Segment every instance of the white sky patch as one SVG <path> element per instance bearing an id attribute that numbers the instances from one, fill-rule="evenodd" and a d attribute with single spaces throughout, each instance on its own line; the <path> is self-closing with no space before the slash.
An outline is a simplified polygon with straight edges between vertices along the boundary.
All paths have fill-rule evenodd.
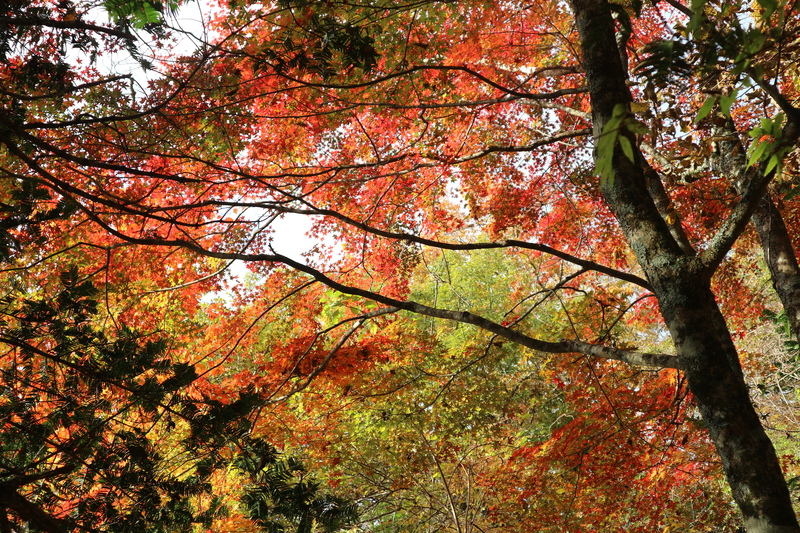
<path id="1" fill-rule="evenodd" d="M 164 13 L 165 22 L 171 29 L 171 37 L 159 45 L 148 32 L 141 30 L 135 31 L 140 58 L 152 62 L 152 68 L 146 68 L 124 48 L 113 53 L 106 53 L 98 57 L 94 66 L 104 75 L 131 75 L 134 97 L 142 97 L 148 90 L 148 82 L 161 78 L 165 69 L 169 69 L 170 63 L 181 57 L 190 56 L 214 38 L 206 23 L 211 10 L 209 3 L 201 0 L 183 2 L 175 13 Z M 286 214 L 275 219 L 268 225 L 272 232 L 271 245 L 275 252 L 302 263 L 309 262 L 304 256 L 319 244 L 331 244 L 330 239 L 309 236 L 315 217 L 293 214 Z M 249 272 L 244 261 L 233 261 L 228 268 L 229 273 L 234 279 L 243 280 Z M 111 26 L 107 12 L 99 7 L 90 11 L 86 18 L 97 24 Z M 66 60 L 76 64 L 89 65 L 89 57 L 78 49 L 71 49 Z M 226 295 L 219 292 L 213 292 L 202 299 L 207 302 Z"/>
<path id="2" fill-rule="evenodd" d="M 311 217 L 305 215 L 293 214 L 288 214 L 280 218 L 275 220 L 270 226 L 274 233 L 272 237 L 272 247 L 276 253 L 283 255 L 299 262 L 304 262 L 303 254 L 310 251 L 315 245 L 321 242 L 317 239 L 311 237 L 308 233 L 311 229 L 314 221 Z"/>

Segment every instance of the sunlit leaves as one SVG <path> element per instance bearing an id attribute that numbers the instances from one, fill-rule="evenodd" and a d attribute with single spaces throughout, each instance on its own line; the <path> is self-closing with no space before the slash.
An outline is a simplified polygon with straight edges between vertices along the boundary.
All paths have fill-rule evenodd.
<path id="1" fill-rule="evenodd" d="M 778 113 L 773 119 L 765 117 L 761 119 L 761 123 L 760 127 L 755 128 L 748 133 L 754 140 L 748 153 L 748 165 L 753 165 L 762 161 L 767 161 L 764 170 L 767 175 L 775 169 L 779 175 L 783 158 L 792 149 L 780 143 L 781 135 L 781 130 L 785 117 L 783 113 Z"/>
<path id="2" fill-rule="evenodd" d="M 153 29 L 160 23 L 164 22 L 165 10 L 168 14 L 176 12 L 179 3 L 175 0 L 168 0 L 166 5 L 160 1 L 140 0 L 105 0 L 102 4 L 114 22 L 121 26 L 129 24 L 137 29 Z"/>
<path id="3" fill-rule="evenodd" d="M 9 419 L 23 411 L 32 438 L 82 439 L 82 427 L 103 427 L 108 457 L 90 447 L 86 453 L 118 477 L 141 482 L 142 506 L 174 509 L 173 523 L 188 528 L 188 513 L 220 530 L 220 504 L 203 484 L 211 482 L 231 508 L 230 531 L 242 524 L 289 529 L 323 523 L 325 509 L 348 510 L 326 496 L 331 485 L 356 498 L 371 531 L 411 530 L 420 523 L 445 530 L 527 528 L 661 530 L 681 519 L 699 531 L 732 520 L 709 447 L 678 373 L 645 371 L 574 355 L 533 353 L 467 325 L 396 312 L 366 317 L 383 304 L 323 287 L 326 282 L 365 295 L 415 301 L 446 311 L 471 313 L 544 340 L 574 339 L 620 349 L 669 351 L 673 348 L 646 282 L 630 284 L 592 271 L 592 262 L 637 274 L 636 261 L 597 185 L 612 185 L 632 165 L 648 165 L 668 197 L 664 219 L 673 227 L 682 219 L 692 244 L 704 247 L 733 202 L 724 157 L 745 154 L 742 146 L 720 153 L 719 146 L 747 136 L 717 131 L 729 122 L 744 132 L 775 111 L 759 83 L 744 86 L 743 75 L 774 78 L 779 86 L 795 52 L 772 30 L 735 22 L 737 3 L 694 5 L 720 17 L 682 27 L 671 7 L 633 5 L 638 19 L 617 6 L 615 27 L 644 58 L 629 83 L 636 104 L 616 107 L 596 139 L 596 160 L 591 157 L 591 107 L 571 14 L 562 3 L 454 2 L 453 3 L 219 2 L 199 52 L 178 58 L 155 47 L 151 85 L 123 77 L 110 81 L 91 69 L 61 73 L 62 36 L 28 42 L 47 46 L 2 75 L 12 90 L 32 97 L 8 100 L 3 130 L 3 246 L 11 316 L 29 315 L 14 333 L 43 351 L 8 363 L 7 373 L 30 389 L 9 395 Z M 174 5 L 111 1 L 106 7 L 123 29 L 164 29 Z M 730 275 L 719 299 L 733 328 L 746 330 L 753 294 L 763 287 Z M 282 267 L 274 235 L 293 230 L 286 214 L 313 218 L 306 254 Z M 772 118 L 754 131 L 749 163 L 774 171 L 780 128 Z M 86 516 L 109 516 L 129 503 L 111 488 L 102 501 L 79 508 Z M 83 399 L 79 417 L 53 399 L 42 400 L 34 385 Z M 41 483 L 48 498 L 76 491 L 74 477 L 60 472 L 64 485 Z M 303 463 L 275 458 L 266 441 L 303 457 Z M 53 17 L 73 24 L 85 14 L 56 6 Z M 228 460 L 250 454 L 249 476 Z M 765 19 L 777 19 L 781 7 L 762 1 Z M 738 249 L 725 260 L 739 265 L 752 258 Z M 257 494 L 237 508 L 243 483 Z"/>

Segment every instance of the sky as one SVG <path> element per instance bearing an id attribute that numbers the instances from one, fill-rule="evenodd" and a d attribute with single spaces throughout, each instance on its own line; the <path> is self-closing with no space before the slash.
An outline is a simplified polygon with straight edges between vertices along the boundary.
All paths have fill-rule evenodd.
<path id="1" fill-rule="evenodd" d="M 300 262 L 304 262 L 302 254 L 308 251 L 319 241 L 307 234 L 311 228 L 313 220 L 307 216 L 292 214 L 287 214 L 272 223 L 270 227 L 274 230 L 272 241 L 272 248 L 278 253 Z M 195 0 L 183 3 L 174 16 L 174 23 L 186 33 L 177 40 L 173 53 L 191 53 L 199 42 L 207 41 L 208 37 L 202 20 L 209 15 L 210 8 L 207 1 L 201 0 Z"/>

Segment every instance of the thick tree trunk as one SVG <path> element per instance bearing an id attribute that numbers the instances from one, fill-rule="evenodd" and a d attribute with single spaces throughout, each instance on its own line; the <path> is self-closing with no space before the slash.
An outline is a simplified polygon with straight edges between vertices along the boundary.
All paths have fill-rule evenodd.
<path id="1" fill-rule="evenodd" d="M 800 532 L 791 503 L 790 495 L 772 444 L 761 426 L 759 418 L 753 407 L 740 369 L 731 365 L 731 357 L 736 357 L 736 351 L 723 317 L 716 304 L 707 282 L 690 276 L 683 279 L 668 276 L 658 282 L 657 292 L 662 313 L 670 331 L 697 405 L 722 461 L 724 470 L 734 497 L 742 512 L 747 532 Z"/>
<path id="2" fill-rule="evenodd" d="M 647 189 L 642 155 L 637 152 L 634 163 L 618 151 L 614 158 L 614 178 L 603 183 L 603 193 L 647 276 L 658 299 L 662 314 L 670 332 L 696 402 L 723 463 L 725 473 L 749 533 L 779 533 L 800 532 L 789 494 L 775 451 L 762 426 L 749 397 L 730 332 L 711 292 L 709 269 L 695 256 L 686 253 L 673 238 Z M 617 105 L 628 106 L 631 99 L 616 49 L 613 21 L 606 0 L 573 0 L 573 7 L 582 44 L 584 65 L 592 103 L 595 134 L 599 133 Z"/>

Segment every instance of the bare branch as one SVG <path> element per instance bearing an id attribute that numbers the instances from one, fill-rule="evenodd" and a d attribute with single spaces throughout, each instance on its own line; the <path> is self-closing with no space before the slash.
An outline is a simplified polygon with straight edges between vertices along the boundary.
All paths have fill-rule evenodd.
<path id="1" fill-rule="evenodd" d="M 30 483 L 59 476 L 60 475 L 70 473 L 76 469 L 76 465 L 72 464 L 68 464 L 47 471 L 35 473 L 33 474 L 23 475 L 6 482 L 5 485 L 16 488 L 18 488 Z"/>
<path id="2" fill-rule="evenodd" d="M 593 135 L 591 127 L 578 130 L 565 132 L 547 138 L 541 139 L 531 144 L 519 146 L 502 146 L 492 145 L 476 153 L 446 162 L 453 163 L 461 163 L 473 160 L 478 159 L 492 153 L 504 153 L 529 152 L 546 145 L 551 144 L 568 139 Z M 431 156 L 426 156 L 433 159 L 438 159 Z"/>
<path id="3" fill-rule="evenodd" d="M 472 250 L 508 248 L 512 247 L 536 251 L 548 254 L 571 263 L 584 269 L 598 272 L 608 276 L 635 284 L 649 291 L 651 287 L 646 280 L 636 275 L 618 270 L 592 261 L 579 258 L 573 255 L 542 244 L 534 243 L 512 239 L 496 242 L 462 243 L 453 243 L 438 241 L 417 236 L 409 233 L 393 232 L 379 229 L 355 220 L 335 211 L 327 209 L 320 209 L 312 207 L 308 210 L 279 207 L 274 207 L 274 209 L 297 214 L 330 216 L 356 228 L 382 237 L 409 242 L 440 249 L 465 251 Z"/>
<path id="4" fill-rule="evenodd" d="M 349 84 L 340 84 L 309 82 L 280 73 L 280 76 L 290 81 L 309 87 L 337 89 L 355 89 L 373 86 L 396 78 L 423 71 L 449 71 L 462 72 L 470 75 L 508 95 L 535 100 L 548 100 L 568 95 L 585 93 L 589 90 L 585 87 L 567 88 L 545 93 L 531 93 L 508 88 L 488 78 L 474 70 L 463 66 L 429 65 L 424 66 L 417 66 L 396 72 L 364 82 Z"/>
<path id="5" fill-rule="evenodd" d="M 768 173 L 763 173 L 767 163 L 762 163 L 750 172 L 750 176 L 739 201 L 728 216 L 716 234 L 710 241 L 706 249 L 699 255 L 700 266 L 710 277 L 715 272 L 725 256 L 730 250 L 749 222 L 754 211 L 766 192 L 769 184 L 775 174 L 775 169 Z"/>
<path id="6" fill-rule="evenodd" d="M 674 8 L 687 16 L 692 17 L 694 12 L 689 8 L 682 4 L 677 0 L 665 0 L 668 4 Z"/>
<path id="7" fill-rule="evenodd" d="M 132 79 L 132 75 L 117 75 L 99 79 L 94 81 L 71 86 L 62 91 L 52 93 L 36 95 L 28 95 L 4 90 L 0 88 L 0 94 L 14 98 L 21 101 L 33 101 L 56 98 L 72 93 L 97 86 L 126 79 Z"/>
<path id="8" fill-rule="evenodd" d="M 130 33 L 117 29 L 88 23 L 78 20 L 69 21 L 63 20 L 57 20 L 40 17 L 16 17 L 0 16 L 0 24 L 4 24 L 18 26 L 43 26 L 61 29 L 72 29 L 84 31 L 91 31 L 111 35 L 129 41 L 135 41 L 135 36 Z"/>

